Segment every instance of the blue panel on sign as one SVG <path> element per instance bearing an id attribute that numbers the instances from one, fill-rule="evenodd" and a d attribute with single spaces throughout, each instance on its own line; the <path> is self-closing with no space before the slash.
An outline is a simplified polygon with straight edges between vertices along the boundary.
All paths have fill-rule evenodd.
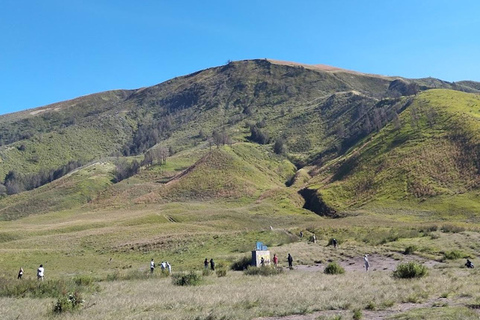
<path id="1" fill-rule="evenodd" d="M 256 243 L 256 250 L 258 251 L 262 250 L 263 246 L 263 243 L 258 241 Z"/>

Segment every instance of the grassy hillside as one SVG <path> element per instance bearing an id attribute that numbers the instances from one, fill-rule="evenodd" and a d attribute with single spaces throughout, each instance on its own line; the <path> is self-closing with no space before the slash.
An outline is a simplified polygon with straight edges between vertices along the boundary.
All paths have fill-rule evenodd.
<path id="1" fill-rule="evenodd" d="M 326 203 L 340 210 L 347 210 L 363 207 L 409 207 L 436 212 L 456 214 L 466 211 L 472 213 L 478 211 L 478 206 L 464 199 L 474 198 L 478 191 L 479 181 L 477 156 L 480 134 L 478 123 L 480 112 L 480 96 L 471 94 L 448 90 L 430 90 L 418 94 L 410 105 L 401 113 L 397 122 L 391 123 L 376 134 L 363 141 L 346 155 L 322 168 L 319 175 L 311 183 L 319 187 L 319 193 Z"/>

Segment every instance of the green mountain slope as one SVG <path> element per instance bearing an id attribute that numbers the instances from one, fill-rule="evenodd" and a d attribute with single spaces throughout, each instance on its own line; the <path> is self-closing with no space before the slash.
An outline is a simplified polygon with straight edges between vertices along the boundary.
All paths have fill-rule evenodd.
<path id="1" fill-rule="evenodd" d="M 400 115 L 398 122 L 389 124 L 379 132 L 366 139 L 344 156 L 330 163 L 318 171 L 319 173 L 311 182 L 311 188 L 318 188 L 318 194 L 325 203 L 339 211 L 373 207 L 414 207 L 426 210 L 446 212 L 454 210 L 453 214 L 466 210 L 472 212 L 478 209 L 478 205 L 472 207 L 468 194 L 472 194 L 476 199 L 480 180 L 478 156 L 480 149 L 480 126 L 478 122 L 480 115 L 480 96 L 451 90 L 428 90 L 417 95 L 409 106 Z"/>
<path id="2" fill-rule="evenodd" d="M 436 177 L 438 164 L 430 153 L 435 153 L 440 147 L 453 156 L 456 150 L 466 159 L 471 154 L 462 154 L 473 144 L 464 142 L 475 130 L 466 131 L 466 120 L 453 120 L 454 111 L 448 112 L 439 107 L 444 101 L 455 100 L 459 109 L 472 106 L 479 84 L 469 81 L 450 83 L 432 78 L 410 79 L 372 75 L 319 65 L 314 66 L 269 60 L 246 60 L 204 70 L 150 87 L 136 90 L 120 90 L 95 94 L 31 110 L 0 116 L 0 198 L 0 211 L 7 218 L 68 208 L 68 199 L 75 191 L 63 193 L 57 190 L 66 199 L 51 203 L 52 196 L 46 204 L 19 214 L 19 207 L 30 207 L 24 201 L 38 201 L 43 191 L 53 189 L 59 182 L 13 196 L 7 195 L 34 188 L 59 177 L 56 172 L 66 173 L 73 168 L 70 163 L 82 164 L 118 161 L 113 158 L 134 157 L 141 162 L 148 150 L 159 148 L 169 151 L 169 159 L 166 164 L 142 168 L 138 174 L 123 182 L 110 185 L 114 166 L 109 163 L 108 179 L 81 201 L 72 201 L 72 206 L 124 206 L 175 201 L 229 198 L 240 199 L 286 199 L 299 208 L 297 192 L 307 186 L 313 190 L 319 189 L 329 207 L 344 210 L 381 200 L 415 199 L 466 192 L 476 187 L 476 177 L 468 172 L 473 168 L 455 157 L 447 161 L 465 166 L 443 178 Z M 416 141 L 435 141 L 431 150 Z M 410 152 L 423 154 L 424 160 L 408 157 Z M 406 170 L 396 166 L 395 157 L 403 160 Z M 443 95 L 432 88 L 454 89 Z M 274 144 L 280 156 L 271 155 Z M 217 150 L 214 145 L 230 144 Z M 306 168 L 295 175 L 295 169 Z"/>

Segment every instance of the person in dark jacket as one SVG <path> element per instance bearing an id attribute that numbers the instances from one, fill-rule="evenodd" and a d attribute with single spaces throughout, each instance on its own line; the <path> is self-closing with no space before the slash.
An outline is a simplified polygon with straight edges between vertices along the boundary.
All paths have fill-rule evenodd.
<path id="1" fill-rule="evenodd" d="M 213 259 L 210 259 L 210 266 L 212 271 L 216 270 L 215 269 L 215 263 Z"/>
<path id="2" fill-rule="evenodd" d="M 291 269 L 293 268 L 293 258 L 289 252 L 287 258 L 287 259 L 290 270 Z"/>

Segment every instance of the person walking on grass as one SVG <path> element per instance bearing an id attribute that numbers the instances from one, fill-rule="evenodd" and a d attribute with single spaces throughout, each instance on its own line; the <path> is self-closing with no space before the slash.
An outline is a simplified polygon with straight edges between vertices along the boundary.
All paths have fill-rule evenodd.
<path id="1" fill-rule="evenodd" d="M 206 258 L 205 257 L 204 264 L 204 268 L 207 269 L 208 269 L 209 263 L 208 259 Z"/>
<path id="2" fill-rule="evenodd" d="M 37 270 L 37 279 L 43 281 L 44 279 L 44 268 L 42 263 Z"/>
<path id="3" fill-rule="evenodd" d="M 366 271 L 368 271 L 370 266 L 369 265 L 368 255 L 366 253 L 364 256 L 364 264 Z"/>
<path id="4" fill-rule="evenodd" d="M 278 261 L 278 256 L 277 258 L 276 254 L 274 254 L 273 259 L 274 266 L 277 267 Z"/>
<path id="5" fill-rule="evenodd" d="M 150 272 L 153 274 L 155 267 L 155 263 L 153 257 L 150 262 Z"/>
<path id="6" fill-rule="evenodd" d="M 172 269 L 172 268 L 168 261 L 167 260 L 166 264 L 169 275 L 171 275 Z"/>
<path id="7" fill-rule="evenodd" d="M 337 241 L 334 237 L 332 241 L 332 243 L 335 250 L 337 247 Z"/>
<path id="8" fill-rule="evenodd" d="M 287 258 L 288 264 L 290 269 L 293 269 L 293 258 L 289 252 Z"/>
<path id="9" fill-rule="evenodd" d="M 215 263 L 213 259 L 210 259 L 210 266 L 212 271 L 215 271 Z"/>
<path id="10" fill-rule="evenodd" d="M 18 279 L 22 279 L 22 277 L 24 273 L 24 271 L 22 267 L 21 267 L 18 273 L 17 278 Z"/>

